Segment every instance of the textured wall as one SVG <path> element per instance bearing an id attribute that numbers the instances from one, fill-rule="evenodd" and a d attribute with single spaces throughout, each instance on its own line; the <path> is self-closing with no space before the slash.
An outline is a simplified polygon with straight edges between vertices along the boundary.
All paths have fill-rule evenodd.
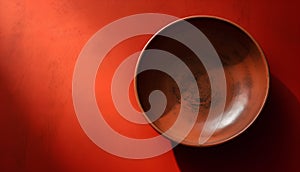
<path id="1" fill-rule="evenodd" d="M 298 1 L 268 0 L 230 0 L 226 1 L 204 0 L 164 0 L 133 0 L 129 1 L 115 0 L 98 1 L 94 0 L 50 0 L 46 1 L 30 0 L 15 0 L 7 1 L 1 0 L 0 5 L 0 156 L 0 171 L 180 171 L 210 171 L 225 170 L 250 171 L 267 169 L 297 171 L 300 151 L 299 147 L 300 143 L 299 133 L 300 129 L 300 86 L 299 73 L 300 59 L 298 53 L 300 36 L 299 5 Z M 264 50 L 269 62 L 272 76 L 270 98 L 262 114 L 254 124 L 247 132 L 230 142 L 216 147 L 204 149 L 192 149 L 181 146 L 159 157 L 143 160 L 128 160 L 113 156 L 100 149 L 88 139 L 78 123 L 72 104 L 72 75 L 75 63 L 81 48 L 94 33 L 105 25 L 119 18 L 129 15 L 144 12 L 154 12 L 165 13 L 181 17 L 192 15 L 214 15 L 228 19 L 240 25 L 252 34 Z M 126 135 L 139 138 L 153 135 L 154 131 L 149 126 L 136 131 L 136 126 L 119 117 L 113 107 L 105 90 L 109 85 L 110 78 L 114 69 L 126 56 L 142 48 L 149 36 L 141 36 L 118 45 L 101 67 L 103 78 L 97 77 L 96 91 L 99 96 L 99 106 L 111 115 L 106 118 L 116 130 Z"/>

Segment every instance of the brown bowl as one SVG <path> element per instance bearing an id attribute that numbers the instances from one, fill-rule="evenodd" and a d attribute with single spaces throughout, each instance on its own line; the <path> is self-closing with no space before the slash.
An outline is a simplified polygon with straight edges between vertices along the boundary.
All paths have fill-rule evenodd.
<path id="1" fill-rule="evenodd" d="M 267 62 L 262 50 L 254 39 L 243 29 L 239 26 L 227 20 L 215 17 L 205 16 L 193 16 L 176 21 L 168 25 L 153 36 L 146 45 L 139 58 L 137 66 L 137 72 L 144 62 L 152 59 L 143 52 L 152 49 L 160 49 L 172 53 L 185 63 L 191 71 L 197 83 L 200 98 L 198 102 L 200 108 L 197 112 L 198 115 L 194 124 L 188 117 L 190 114 L 183 114 L 188 116 L 180 123 L 181 127 L 171 128 L 178 117 L 181 102 L 181 94 L 194 94 L 187 89 L 185 93 L 180 94 L 179 89 L 173 78 L 163 72 L 156 70 L 149 70 L 139 73 L 135 79 L 135 86 L 137 99 L 147 119 L 153 119 L 153 113 L 147 113 L 151 107 L 148 99 L 151 92 L 155 90 L 160 90 L 165 94 L 167 102 L 164 112 L 155 120 L 150 123 L 156 130 L 172 140 L 186 145 L 195 146 L 207 146 L 219 144 L 229 140 L 240 134 L 252 124 L 259 114 L 267 98 L 269 86 L 269 72 Z M 226 97 L 221 120 L 219 125 L 215 126 L 215 130 L 205 143 L 199 143 L 199 138 L 205 124 L 210 109 L 220 107 L 212 106 L 211 100 L 217 96 L 212 94 L 208 72 L 203 64 L 192 51 L 183 44 L 173 39 L 160 35 L 161 32 L 174 29 L 183 21 L 187 21 L 199 29 L 206 36 L 213 46 L 221 60 L 222 66 L 209 70 L 224 70 L 226 81 Z M 178 136 L 183 128 L 188 125 L 192 125 L 191 129 L 182 141 Z M 183 27 L 178 34 L 185 34 L 186 30 Z M 161 65 L 167 66 L 164 61 L 163 60 Z M 169 129 L 172 130 L 165 134 Z"/>

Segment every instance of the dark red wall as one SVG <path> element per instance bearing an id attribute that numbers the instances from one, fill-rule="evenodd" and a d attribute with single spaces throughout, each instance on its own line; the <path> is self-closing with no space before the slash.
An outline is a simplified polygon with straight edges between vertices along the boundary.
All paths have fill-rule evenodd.
<path id="1" fill-rule="evenodd" d="M 259 0 L 192 0 L 188 1 L 182 0 L 133 0 L 129 1 L 115 0 L 79 0 L 75 1 L 59 0 L 40 1 L 36 0 L 13 0 L 0 2 L 0 142 L 0 171 L 163 171 L 188 171 L 235 170 L 250 171 L 266 169 L 294 171 L 300 171 L 299 161 L 300 151 L 300 112 L 299 108 L 300 94 L 300 82 L 299 78 L 300 60 L 298 51 L 300 47 L 300 33 L 299 4 L 296 0 L 291 1 Z M 90 37 L 103 26 L 119 18 L 129 15 L 144 12 L 164 13 L 182 17 L 193 15 L 214 15 L 228 19 L 242 26 L 256 39 L 263 49 L 269 62 L 272 76 L 270 98 L 262 114 L 250 129 L 233 141 L 214 148 L 192 150 L 181 146 L 159 157 L 143 160 L 133 160 L 123 159 L 109 154 L 100 149 L 90 141 L 81 128 L 77 120 L 72 103 L 72 74 L 76 60 L 81 49 Z M 140 50 L 149 37 L 143 36 L 128 41 L 126 45 L 119 45 L 109 56 L 112 61 L 105 61 L 100 70 L 108 77 L 123 58 L 135 51 Z M 116 129 L 129 135 L 134 127 L 119 117 L 110 103 L 105 110 L 116 116 L 107 119 Z M 103 101 L 111 95 L 101 95 L 110 82 L 103 85 L 98 84 L 97 93 Z M 133 137 L 152 135 L 147 127 L 136 132 Z"/>

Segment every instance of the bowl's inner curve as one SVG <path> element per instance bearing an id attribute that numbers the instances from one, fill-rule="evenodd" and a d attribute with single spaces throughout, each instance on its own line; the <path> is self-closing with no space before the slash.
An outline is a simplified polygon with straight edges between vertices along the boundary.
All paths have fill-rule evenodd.
<path id="1" fill-rule="evenodd" d="M 215 70 L 224 70 L 226 79 L 227 88 L 227 94 L 225 107 L 222 119 L 216 131 L 204 145 L 212 145 L 226 141 L 240 133 L 252 123 L 260 111 L 264 103 L 268 89 L 268 84 L 269 80 L 267 64 L 262 52 L 251 38 L 242 30 L 238 27 L 228 22 L 219 19 L 206 17 L 187 18 L 186 20 L 198 28 L 205 34 L 216 50 L 220 58 L 223 65 L 223 69 L 212 69 Z M 210 107 L 211 99 L 217 99 L 217 95 L 211 95 L 211 86 L 209 81 L 207 72 L 201 62 L 191 50 L 181 43 L 177 41 L 167 37 L 156 35 L 152 39 L 147 45 L 145 49 L 159 49 L 170 52 L 185 62 L 192 72 L 197 82 L 200 96 L 200 108 L 196 122 L 191 131 L 182 143 L 189 145 L 199 146 L 198 140 L 208 114 L 209 108 L 220 108 L 218 107 Z M 180 99 L 182 94 L 192 94 L 188 89 L 185 93 L 180 93 L 177 85 L 171 77 L 164 73 L 157 70 L 149 70 L 139 74 L 136 78 L 136 88 L 138 100 L 145 113 L 150 107 L 148 99 L 151 92 L 158 89 L 164 92 L 167 98 L 167 106 L 163 115 L 151 124 L 159 131 L 164 132 L 169 129 L 177 118 L 180 106 Z M 170 131 L 169 137 L 176 141 L 176 133 L 181 131 Z M 141 55 L 138 66 L 145 58 L 152 58 Z M 188 118 L 182 125 L 190 125 Z M 168 26 L 166 29 L 172 29 L 177 24 Z M 193 95 L 189 101 L 198 101 L 193 100 Z"/>

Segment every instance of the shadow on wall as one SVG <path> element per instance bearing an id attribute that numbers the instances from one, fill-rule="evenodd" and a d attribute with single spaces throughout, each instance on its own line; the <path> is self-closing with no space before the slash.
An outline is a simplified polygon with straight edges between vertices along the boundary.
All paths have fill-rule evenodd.
<path id="1" fill-rule="evenodd" d="M 38 131 L 31 126 L 30 110 L 28 112 L 26 99 L 21 89 L 23 85 L 18 85 L 19 89 L 11 89 L 11 84 L 8 79 L 4 77 L 5 71 L 0 71 L 0 119 L 0 124 L 1 128 L 0 133 L 1 137 L 0 142 L 0 171 L 41 171 L 48 172 L 56 171 L 56 160 L 52 158 L 49 146 L 51 143 L 50 127 L 44 127 L 47 129 Z"/>
<path id="2" fill-rule="evenodd" d="M 236 138 L 228 142 L 212 147 L 198 148 L 179 145 L 173 149 L 179 167 L 183 172 L 204 171 L 202 172 L 221 171 L 293 171 L 300 171 L 299 161 L 300 151 L 300 138 L 298 129 L 300 125 L 300 105 L 297 99 L 278 79 L 271 75 L 270 91 L 268 99 L 263 110 L 252 126 L 248 128 L 245 132 Z"/>

